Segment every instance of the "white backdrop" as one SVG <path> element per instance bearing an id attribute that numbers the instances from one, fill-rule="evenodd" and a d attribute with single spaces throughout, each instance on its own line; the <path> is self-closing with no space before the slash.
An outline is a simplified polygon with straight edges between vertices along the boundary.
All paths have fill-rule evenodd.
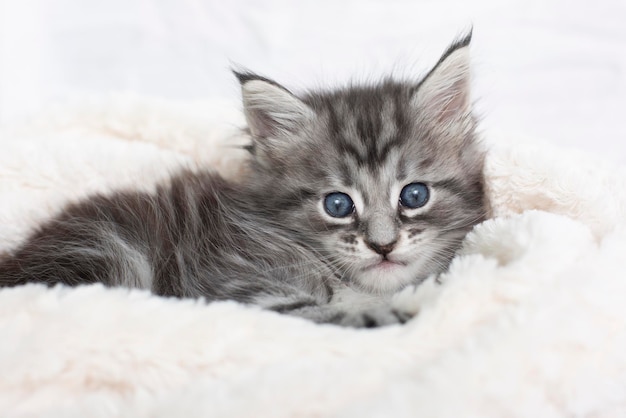
<path id="1" fill-rule="evenodd" d="M 228 69 L 234 62 L 269 76 L 296 90 L 303 87 L 334 85 L 353 79 L 371 79 L 391 71 L 404 76 L 420 76 L 461 29 L 474 25 L 475 98 L 485 125 L 519 132 L 604 155 L 626 164 L 626 0 L 479 0 L 370 0 L 350 1 L 328 0 L 307 1 L 267 0 L 0 0 L 0 121 L 7 122 L 39 110 L 44 104 L 123 90 L 181 101 L 220 97 L 236 98 L 239 90 Z"/>

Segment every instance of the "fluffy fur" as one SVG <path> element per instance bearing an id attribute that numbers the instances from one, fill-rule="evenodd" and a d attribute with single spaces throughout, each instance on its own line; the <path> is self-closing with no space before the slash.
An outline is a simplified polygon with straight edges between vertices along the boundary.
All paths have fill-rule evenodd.
<path id="1" fill-rule="evenodd" d="M 355 326 L 373 326 L 404 321 L 408 316 L 389 307 L 388 295 L 445 270 L 467 232 L 486 217 L 482 172 L 484 155 L 475 138 L 475 124 L 469 100 L 469 35 L 451 46 L 430 73 L 420 83 L 385 81 L 379 84 L 296 96 L 273 81 L 248 73 L 237 74 L 241 83 L 244 109 L 252 139 L 250 168 L 238 183 L 228 182 L 212 172 L 183 172 L 151 192 L 119 192 L 109 196 L 97 196 L 71 205 L 47 223 L 0 264 L 0 284 L 7 286 L 35 282 L 74 285 L 98 282 L 113 286 L 149 289 L 157 295 L 239 301 L 324 322 Z M 333 217 L 324 210 L 324 199 L 332 193 L 346 193 L 355 203 L 349 216 Z M 404 186 L 418 183 L 427 188 L 429 197 L 422 207 L 407 207 L 399 197 Z M 346 286 L 366 293 L 362 299 L 375 306 L 336 304 Z"/>

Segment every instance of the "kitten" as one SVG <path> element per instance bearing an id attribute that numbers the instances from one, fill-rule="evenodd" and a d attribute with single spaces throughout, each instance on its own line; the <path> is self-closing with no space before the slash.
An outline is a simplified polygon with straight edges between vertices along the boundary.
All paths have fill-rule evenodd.
<path id="1" fill-rule="evenodd" d="M 276 82 L 251 73 L 235 73 L 241 84 L 244 110 L 252 140 L 248 175 L 237 183 L 227 182 L 214 172 L 181 172 L 153 193 L 121 192 L 108 196 L 98 195 L 68 206 L 57 216 L 43 224 L 20 248 L 0 262 L 0 286 L 12 286 L 32 282 L 73 285 L 101 282 L 106 285 L 149 289 L 157 295 L 239 301 L 325 323 L 353 326 L 375 326 L 406 321 L 407 315 L 393 310 L 388 302 L 389 294 L 445 270 L 467 232 L 487 215 L 482 174 L 484 155 L 475 138 L 475 123 L 469 99 L 469 35 L 451 45 L 433 69 L 418 84 L 386 80 L 378 84 L 296 96 Z M 337 303 L 345 289 L 353 289 L 370 303 Z"/>

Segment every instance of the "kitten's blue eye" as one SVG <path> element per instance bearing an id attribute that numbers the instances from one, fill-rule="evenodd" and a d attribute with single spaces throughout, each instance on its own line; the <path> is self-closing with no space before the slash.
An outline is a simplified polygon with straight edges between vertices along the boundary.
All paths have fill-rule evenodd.
<path id="1" fill-rule="evenodd" d="M 428 201 L 429 197 L 429 189 L 425 184 L 421 183 L 412 183 L 405 186 L 402 190 L 400 194 L 400 203 L 405 207 L 412 209 L 423 207 Z"/>
<path id="2" fill-rule="evenodd" d="M 342 218 L 347 216 L 351 214 L 354 210 L 354 204 L 351 198 L 347 194 L 338 192 L 328 194 L 325 198 L 324 203 L 324 209 L 330 216 L 338 218 Z"/>

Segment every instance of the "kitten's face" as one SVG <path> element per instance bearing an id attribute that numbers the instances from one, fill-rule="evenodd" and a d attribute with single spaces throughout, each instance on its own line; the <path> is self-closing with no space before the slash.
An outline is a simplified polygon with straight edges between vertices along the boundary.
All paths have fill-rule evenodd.
<path id="1" fill-rule="evenodd" d="M 409 139 L 403 139 L 396 145 L 389 145 L 397 135 L 385 139 L 378 137 L 375 149 L 382 150 L 387 146 L 387 154 L 368 164 L 360 165 L 358 156 L 344 155 L 341 161 L 335 160 L 324 174 L 317 172 L 316 195 L 302 204 L 300 215 L 307 221 L 298 223 L 302 229 L 308 229 L 333 264 L 341 273 L 343 279 L 366 290 L 378 293 L 393 292 L 408 284 L 419 282 L 431 274 L 439 272 L 446 268 L 463 238 L 473 225 L 485 218 L 480 173 L 468 173 L 477 168 L 448 160 L 454 155 L 444 154 L 430 161 L 422 148 L 409 146 Z M 332 161 L 331 156 L 320 154 L 327 161 Z M 354 142 L 362 142 L 362 137 L 353 137 Z M 407 136 L 411 137 L 416 133 L 408 131 Z"/>
<path id="2" fill-rule="evenodd" d="M 467 39 L 450 48 L 437 66 L 420 85 L 387 81 L 375 86 L 346 89 L 332 93 L 312 94 L 299 99 L 274 83 L 250 76 L 243 76 L 244 102 L 252 134 L 255 138 L 256 170 L 259 181 L 274 185 L 268 196 L 284 221 L 322 255 L 342 279 L 355 286 L 374 293 L 390 293 L 445 269 L 466 233 L 486 215 L 482 184 L 483 155 L 474 140 L 474 122 L 469 108 L 467 85 Z"/>

